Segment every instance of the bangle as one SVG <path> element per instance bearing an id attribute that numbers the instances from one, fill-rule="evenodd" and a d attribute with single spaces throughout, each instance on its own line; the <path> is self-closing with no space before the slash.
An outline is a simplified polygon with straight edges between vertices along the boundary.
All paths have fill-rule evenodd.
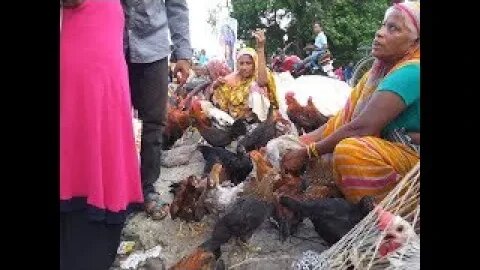
<path id="1" fill-rule="evenodd" d="M 306 148 L 308 157 L 309 157 L 310 160 L 311 158 L 311 154 L 309 146 L 307 144 Z"/>
<path id="2" fill-rule="evenodd" d="M 319 158 L 319 155 L 317 150 L 316 149 L 315 143 L 310 143 L 312 144 L 309 144 L 310 149 L 311 148 L 310 150 L 316 158 Z"/>

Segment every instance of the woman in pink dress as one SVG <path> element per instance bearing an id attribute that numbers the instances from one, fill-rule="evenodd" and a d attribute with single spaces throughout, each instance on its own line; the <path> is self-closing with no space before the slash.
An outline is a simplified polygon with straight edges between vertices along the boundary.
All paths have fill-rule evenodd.
<path id="1" fill-rule="evenodd" d="M 127 68 L 124 57 L 123 44 L 124 16 L 120 0 L 65 0 L 60 38 L 60 219 L 61 269 L 108 270 L 114 261 L 126 215 L 137 206 L 142 207 L 143 200 L 140 179 L 139 163 L 134 140 Z"/>

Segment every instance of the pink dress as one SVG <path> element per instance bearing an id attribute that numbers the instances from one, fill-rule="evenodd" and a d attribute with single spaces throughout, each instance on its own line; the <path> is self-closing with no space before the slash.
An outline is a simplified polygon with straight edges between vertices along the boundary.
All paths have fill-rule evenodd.
<path id="1" fill-rule="evenodd" d="M 64 9 L 60 41 L 60 201 L 61 211 L 71 211 L 79 208 L 88 209 L 95 219 L 123 219 L 132 206 L 139 206 L 143 201 L 140 178 L 139 162 L 135 147 L 127 67 L 124 56 L 123 45 L 124 14 L 119 0 L 87 0 L 76 9 Z"/>

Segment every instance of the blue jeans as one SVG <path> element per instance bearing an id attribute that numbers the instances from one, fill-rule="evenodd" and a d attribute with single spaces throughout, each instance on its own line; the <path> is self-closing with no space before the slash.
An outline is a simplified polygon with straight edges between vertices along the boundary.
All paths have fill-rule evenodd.
<path id="1" fill-rule="evenodd" d="M 316 68 L 319 68 L 318 63 L 319 58 L 326 52 L 324 50 L 320 50 L 318 51 L 313 51 L 312 54 L 304 59 L 304 63 L 308 65 L 309 66 Z"/>

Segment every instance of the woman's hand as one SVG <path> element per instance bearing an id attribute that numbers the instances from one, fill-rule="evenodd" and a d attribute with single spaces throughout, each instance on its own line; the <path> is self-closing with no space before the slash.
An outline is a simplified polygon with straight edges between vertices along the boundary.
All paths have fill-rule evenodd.
<path id="1" fill-rule="evenodd" d="M 265 45 L 266 39 L 264 30 L 258 29 L 253 33 L 253 35 L 256 40 L 256 47 L 262 49 L 266 46 Z"/>
<path id="2" fill-rule="evenodd" d="M 220 77 L 216 79 L 212 84 L 212 89 L 218 88 L 217 87 L 222 85 L 226 83 L 226 81 L 224 77 Z"/>
<path id="3" fill-rule="evenodd" d="M 306 161 L 306 160 L 308 156 L 306 147 L 304 147 L 304 148 L 292 150 L 288 152 L 283 156 L 282 161 L 282 165 L 281 167 L 287 172 L 298 172 L 302 167 Z"/>

